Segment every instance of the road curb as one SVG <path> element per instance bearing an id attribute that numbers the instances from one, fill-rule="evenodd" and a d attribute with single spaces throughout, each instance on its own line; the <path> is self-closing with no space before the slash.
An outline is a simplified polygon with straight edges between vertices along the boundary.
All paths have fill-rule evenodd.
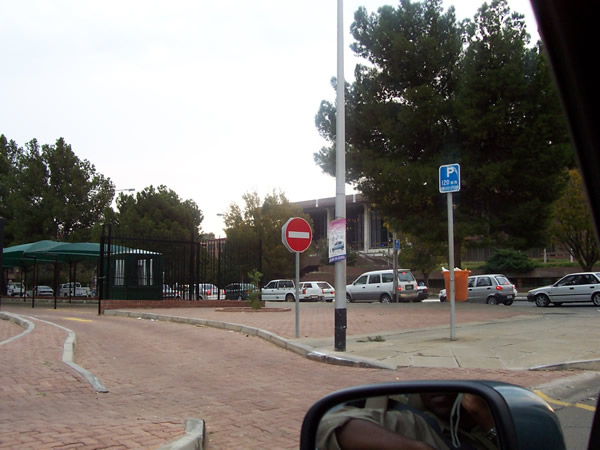
<path id="1" fill-rule="evenodd" d="M 384 364 L 378 361 L 362 357 L 358 357 L 349 355 L 342 356 L 325 352 L 317 352 L 313 348 L 282 337 L 269 331 L 262 329 L 240 324 L 203 319 L 138 312 L 133 311 L 113 310 L 108 310 L 103 313 L 110 316 L 129 317 L 139 319 L 167 321 L 200 326 L 205 326 L 239 332 L 245 334 L 258 337 L 286 350 L 293 352 L 305 358 L 330 364 L 364 368 L 373 368 L 391 370 L 396 370 L 395 366 Z"/>
<path id="2" fill-rule="evenodd" d="M 159 447 L 159 450 L 204 450 L 205 421 L 200 419 L 187 419 L 185 430 L 186 435 Z"/>

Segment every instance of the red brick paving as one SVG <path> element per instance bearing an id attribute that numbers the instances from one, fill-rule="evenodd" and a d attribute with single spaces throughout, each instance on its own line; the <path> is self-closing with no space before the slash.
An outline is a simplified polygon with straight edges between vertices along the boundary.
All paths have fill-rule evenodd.
<path id="1" fill-rule="evenodd" d="M 35 331 L 0 348 L 0 448 L 155 448 L 183 434 L 185 419 L 191 418 L 205 419 L 209 449 L 288 449 L 297 448 L 301 421 L 307 409 L 323 395 L 336 389 L 364 383 L 417 379 L 494 379 L 532 387 L 570 374 L 570 372 L 533 372 L 525 371 L 406 368 L 392 371 L 335 366 L 308 360 L 259 339 L 224 330 L 165 322 L 96 315 L 96 306 L 83 307 L 35 308 L 2 304 L 2 310 L 47 320 L 71 329 L 77 333 L 76 363 L 95 374 L 110 392 L 98 395 L 81 376 L 60 361 L 66 331 L 37 320 Z M 448 320 L 444 307 L 424 308 L 417 305 L 392 305 L 391 309 L 372 308 L 368 305 L 349 305 L 348 333 L 358 334 L 412 327 L 446 325 Z M 165 314 L 186 315 L 245 324 L 270 330 L 285 337 L 295 337 L 294 308 L 288 313 L 228 313 L 204 310 L 153 311 Z M 333 305 L 319 304 L 301 308 L 301 336 L 320 337 L 333 334 Z M 484 320 L 483 313 L 476 309 L 472 311 L 457 311 L 457 322 Z M 509 317 L 517 312 L 516 308 L 496 308 L 493 317 Z M 6 321 L 0 321 L 0 333 L 7 326 Z M 14 332 L 10 323 L 8 335 Z"/>

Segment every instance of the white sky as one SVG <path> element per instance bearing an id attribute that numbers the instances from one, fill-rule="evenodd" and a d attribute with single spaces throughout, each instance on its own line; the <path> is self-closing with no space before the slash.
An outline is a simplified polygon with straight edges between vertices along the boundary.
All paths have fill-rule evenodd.
<path id="1" fill-rule="evenodd" d="M 172 0 L 168 1 L 150 0 L 0 0 L 0 132 L 21 146 L 35 137 L 40 144 L 53 144 L 63 136 L 80 159 L 88 159 L 102 175 L 111 178 L 117 189 L 165 185 L 183 198 L 195 200 L 204 215 L 203 231 L 223 235 L 221 214 L 233 201 L 243 207 L 242 194 L 256 190 L 262 197 L 274 189 L 283 191 L 292 202 L 335 196 L 335 179 L 322 173 L 313 160 L 313 154 L 327 144 L 318 134 L 313 121 L 322 100 L 336 101 L 329 80 L 336 75 L 336 0 Z M 398 0 L 348 0 L 344 2 L 345 76 L 349 81 L 356 61 L 348 47 L 352 40 L 348 30 L 357 7 L 365 5 L 370 13 L 385 4 L 398 5 Z M 459 0 L 454 2 L 458 18 L 472 17 L 483 1 Z M 536 30 L 528 0 L 509 0 L 512 9 L 526 15 L 530 35 Z"/>

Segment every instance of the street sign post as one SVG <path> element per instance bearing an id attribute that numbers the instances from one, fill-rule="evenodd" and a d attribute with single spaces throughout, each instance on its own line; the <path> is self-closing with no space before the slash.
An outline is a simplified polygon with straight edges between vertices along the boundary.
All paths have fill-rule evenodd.
<path id="1" fill-rule="evenodd" d="M 312 231 L 309 223 L 305 219 L 298 217 L 291 218 L 282 226 L 282 242 L 289 251 L 296 254 L 296 270 L 295 291 L 296 313 L 296 338 L 299 338 L 299 268 L 300 264 L 299 257 L 300 253 L 304 252 L 310 245 L 312 241 Z"/>
<path id="2" fill-rule="evenodd" d="M 450 303 L 450 313 L 451 331 L 450 338 L 453 342 L 456 339 L 455 334 L 455 287 L 454 264 L 454 243 L 453 220 L 453 204 L 452 193 L 460 191 L 460 164 L 450 164 L 439 167 L 439 187 L 440 193 L 446 193 L 447 197 L 449 258 L 449 288 L 447 293 Z"/>

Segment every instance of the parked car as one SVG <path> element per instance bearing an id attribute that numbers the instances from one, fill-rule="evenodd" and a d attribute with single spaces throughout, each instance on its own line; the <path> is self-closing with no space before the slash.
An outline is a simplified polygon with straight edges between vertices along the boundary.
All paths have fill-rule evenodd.
<path id="1" fill-rule="evenodd" d="M 328 282 L 322 281 L 309 281 L 300 283 L 299 290 L 299 297 L 300 301 L 323 301 L 332 302 L 335 297 L 335 289 Z"/>
<path id="2" fill-rule="evenodd" d="M 20 282 L 9 282 L 6 288 L 6 292 L 7 296 L 17 296 L 21 297 L 25 295 L 25 289 L 22 283 Z"/>
<path id="3" fill-rule="evenodd" d="M 36 287 L 32 290 L 28 290 L 26 294 L 27 297 L 32 297 L 33 295 L 38 296 L 54 296 L 54 291 L 51 287 L 43 285 L 41 285 Z"/>
<path id="4" fill-rule="evenodd" d="M 440 302 L 444 302 L 447 301 L 446 289 L 441 289 L 439 293 L 439 298 Z"/>
<path id="5" fill-rule="evenodd" d="M 197 292 L 199 300 L 210 300 L 225 299 L 225 292 L 222 288 L 220 291 L 216 285 L 208 283 L 199 283 Z"/>
<path id="6" fill-rule="evenodd" d="M 232 300 L 245 300 L 249 299 L 250 294 L 257 289 L 255 285 L 248 283 L 232 283 L 224 287 L 225 299 Z"/>
<path id="7" fill-rule="evenodd" d="M 168 285 L 167 284 L 163 284 L 162 295 L 163 298 L 181 298 L 179 292 L 175 290 Z"/>
<path id="8" fill-rule="evenodd" d="M 390 303 L 393 299 L 393 270 L 378 270 L 364 273 L 360 276 L 350 285 L 346 285 L 346 297 L 348 302 L 371 301 L 378 301 L 382 303 Z M 417 283 L 412 273 L 407 269 L 398 269 L 398 301 L 418 301 L 418 294 Z"/>
<path id="9" fill-rule="evenodd" d="M 511 305 L 518 294 L 516 287 L 502 274 L 486 274 L 468 277 L 468 302 L 474 302 L 485 303 L 494 305 L 499 304 Z M 439 295 L 440 302 L 447 302 L 447 293 L 446 289 L 441 289 Z"/>
<path id="10" fill-rule="evenodd" d="M 427 299 L 429 296 L 429 291 L 427 286 L 422 282 L 418 284 L 417 288 L 418 292 L 418 296 L 417 301 L 421 301 Z"/>
<path id="11" fill-rule="evenodd" d="M 295 297 L 296 293 L 294 281 L 287 279 L 282 279 L 278 280 L 271 280 L 265 287 L 261 289 L 261 299 L 264 301 L 286 301 L 290 302 L 295 301 Z"/>
<path id="12" fill-rule="evenodd" d="M 595 306 L 600 306 L 600 272 L 581 272 L 567 275 L 551 285 L 530 290 L 527 295 L 527 300 L 531 302 L 535 302 L 538 307 L 546 307 L 552 304 L 559 306 L 563 303 L 572 302 L 593 302 Z"/>
<path id="13" fill-rule="evenodd" d="M 68 283 L 64 283 L 59 285 L 58 292 L 58 296 L 65 297 L 69 296 L 76 297 L 90 297 L 90 288 L 88 287 L 82 286 L 80 282 L 70 282 Z"/>
<path id="14" fill-rule="evenodd" d="M 503 274 L 485 274 L 468 277 L 468 302 L 483 302 L 494 305 L 502 303 L 508 306 L 512 304 L 515 298 L 518 293 L 515 286 Z"/>

